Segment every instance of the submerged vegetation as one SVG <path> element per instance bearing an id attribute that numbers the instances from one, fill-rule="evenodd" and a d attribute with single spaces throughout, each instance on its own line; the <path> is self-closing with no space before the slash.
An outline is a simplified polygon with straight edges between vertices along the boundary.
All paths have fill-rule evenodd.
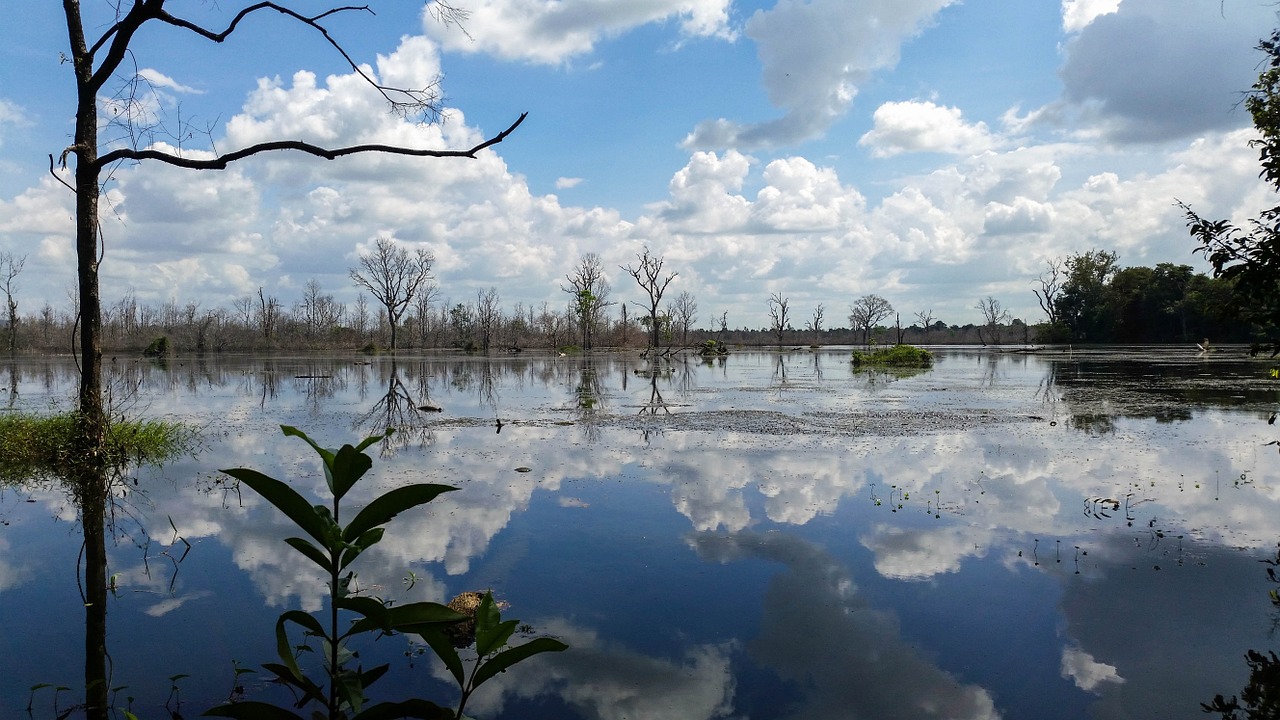
<path id="1" fill-rule="evenodd" d="M 0 414 L 0 484 L 14 484 L 35 478 L 60 477 L 66 468 L 71 466 L 77 450 L 77 415 L 74 411 L 54 415 Z M 117 420 L 108 425 L 104 447 L 105 467 L 122 467 L 133 464 L 159 463 L 188 451 L 195 442 L 195 429 L 179 423 L 156 420 Z"/>
<path id="2" fill-rule="evenodd" d="M 902 344 L 869 352 L 853 351 L 851 362 L 854 367 L 863 367 L 927 368 L 932 366 L 934 359 L 933 354 L 926 350 L 910 345 Z"/>

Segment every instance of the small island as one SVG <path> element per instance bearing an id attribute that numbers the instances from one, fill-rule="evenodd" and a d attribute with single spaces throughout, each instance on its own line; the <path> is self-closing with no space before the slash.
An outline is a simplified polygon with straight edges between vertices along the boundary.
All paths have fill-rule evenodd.
<path id="1" fill-rule="evenodd" d="M 918 368 L 927 368 L 932 366 L 934 359 L 933 354 L 926 350 L 907 344 L 901 344 L 890 347 L 877 349 L 869 352 L 853 351 L 851 362 L 854 367 L 868 366 L 873 367 Z"/>

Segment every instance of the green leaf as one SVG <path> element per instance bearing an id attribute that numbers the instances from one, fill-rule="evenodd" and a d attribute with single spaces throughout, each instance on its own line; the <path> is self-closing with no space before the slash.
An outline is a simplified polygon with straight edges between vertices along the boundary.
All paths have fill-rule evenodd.
<path id="1" fill-rule="evenodd" d="M 475 615 L 476 627 L 476 648 L 479 657 L 483 657 L 498 649 L 512 633 L 517 623 L 513 621 L 505 623 L 501 621 L 500 611 L 490 592 L 486 592 L 480 603 Z"/>
<path id="2" fill-rule="evenodd" d="M 377 629 L 387 633 L 392 632 L 389 612 L 387 607 L 381 602 L 369 597 L 350 596 L 333 600 L 338 608 L 351 610 L 360 614 L 373 625 L 368 629 Z M 341 637 L 345 638 L 356 632 L 352 629 Z"/>
<path id="3" fill-rule="evenodd" d="M 303 538 L 292 537 L 285 539 L 286 543 L 310 559 L 326 571 L 331 571 L 331 560 L 324 552 Z"/>
<path id="4" fill-rule="evenodd" d="M 405 632 L 410 632 L 422 638 L 445 665 L 460 687 L 464 685 L 464 671 L 461 659 L 455 647 L 438 625 L 422 625 L 405 628 Z"/>
<path id="5" fill-rule="evenodd" d="M 362 553 L 367 549 L 381 540 L 385 529 L 379 527 L 375 527 L 363 533 L 352 543 L 347 548 L 342 554 L 339 569 L 344 569 Z"/>
<path id="6" fill-rule="evenodd" d="M 495 626 L 490 627 L 487 633 L 482 634 L 477 623 L 477 637 L 476 644 L 478 656 L 482 658 L 502 648 L 514 632 L 519 622 L 518 620 L 510 620 L 499 623 Z"/>
<path id="7" fill-rule="evenodd" d="M 287 671 L 287 676 L 282 676 L 282 679 L 300 681 L 304 680 L 304 676 L 293 655 L 293 649 L 288 637 L 286 626 L 286 622 L 293 622 L 316 635 L 327 639 L 323 628 L 313 616 L 298 610 L 294 610 L 286 612 L 279 616 L 276 625 L 277 653 Z"/>
<path id="8" fill-rule="evenodd" d="M 326 465 L 331 465 L 333 461 L 333 451 L 322 447 L 313 440 L 304 432 L 292 426 L 280 425 L 282 432 L 287 436 L 299 437 L 311 445 L 318 455 L 320 455 Z"/>
<path id="9" fill-rule="evenodd" d="M 369 707 L 352 717 L 351 720 L 398 720 L 402 718 L 412 718 L 416 720 L 454 720 L 455 716 L 452 711 L 425 700 L 417 699 L 411 699 L 406 701 L 396 702 L 383 702 Z"/>
<path id="10" fill-rule="evenodd" d="M 358 451 L 362 452 L 375 443 L 391 436 L 397 430 L 389 427 L 383 434 L 375 435 L 367 437 L 358 445 L 354 448 Z"/>
<path id="11" fill-rule="evenodd" d="M 337 452 L 332 464 L 332 481 L 331 488 L 336 498 L 340 500 L 349 490 L 372 466 L 372 459 L 367 455 L 357 450 L 350 445 L 345 445 Z"/>
<path id="12" fill-rule="evenodd" d="M 350 672 L 342 672 L 333 678 L 338 690 L 339 695 L 351 708 L 353 712 L 358 713 L 363 706 L 365 698 L 361 675 Z"/>
<path id="13" fill-rule="evenodd" d="M 248 486 L 267 500 L 288 517 L 299 527 L 325 546 L 329 544 L 326 531 L 327 524 L 317 513 L 314 507 L 288 485 L 255 470 L 245 468 L 223 469 L 224 474 L 230 475 Z"/>
<path id="14" fill-rule="evenodd" d="M 303 697 L 299 700 L 296 706 L 300 707 L 313 700 L 323 703 L 325 699 L 325 694 L 323 689 L 307 677 L 294 677 L 288 667 L 278 663 L 263 663 L 262 667 L 273 673 L 281 683 L 299 689 L 302 693 Z"/>
<path id="15" fill-rule="evenodd" d="M 457 487 L 435 484 L 415 484 L 394 489 L 380 496 L 359 512 L 343 531 L 343 540 L 350 542 L 371 528 L 385 524 L 401 512 L 433 500 L 442 493 L 457 490 Z"/>
<path id="16" fill-rule="evenodd" d="M 383 664 L 360 674 L 360 682 L 362 686 L 366 688 L 370 686 L 383 676 L 389 670 L 389 664 Z"/>
<path id="17" fill-rule="evenodd" d="M 468 616 L 457 612 L 441 604 L 429 602 L 415 602 L 386 608 L 389 625 L 393 630 L 402 631 L 407 627 L 425 624 L 454 623 L 466 620 Z M 355 622 L 346 635 L 380 629 L 380 624 L 368 618 L 364 618 Z"/>
<path id="18" fill-rule="evenodd" d="M 473 689 L 489 679 L 513 665 L 534 655 L 546 652 L 560 652 L 569 648 L 565 643 L 551 638 L 537 638 L 525 644 L 507 649 L 490 659 L 478 668 L 473 681 Z"/>
<path id="19" fill-rule="evenodd" d="M 303 720 L 302 717 L 290 711 L 267 703 L 254 701 L 244 701 L 216 706 L 205 711 L 202 715 L 209 716 L 235 718 L 241 720 Z"/>

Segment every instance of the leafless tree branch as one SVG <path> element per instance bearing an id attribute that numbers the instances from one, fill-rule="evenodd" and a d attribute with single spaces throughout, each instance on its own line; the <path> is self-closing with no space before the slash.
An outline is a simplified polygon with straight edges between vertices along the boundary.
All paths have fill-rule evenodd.
<path id="1" fill-rule="evenodd" d="M 187 169 L 224 169 L 231 163 L 255 155 L 278 150 L 293 150 L 330 160 L 349 155 L 371 152 L 418 157 L 459 157 L 474 158 L 478 152 L 501 142 L 523 122 L 528 113 L 522 113 L 514 123 L 502 132 L 468 149 L 452 150 L 426 149 L 416 149 L 384 144 L 365 144 L 332 149 L 324 148 L 304 141 L 284 140 L 261 143 L 204 160 L 178 156 L 155 150 L 116 149 L 99 157 L 96 164 L 103 166 L 122 160 L 152 160 Z"/>

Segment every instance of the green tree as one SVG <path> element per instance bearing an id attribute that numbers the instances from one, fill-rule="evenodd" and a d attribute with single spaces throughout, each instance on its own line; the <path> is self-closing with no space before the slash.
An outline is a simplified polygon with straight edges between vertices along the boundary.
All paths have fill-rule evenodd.
<path id="1" fill-rule="evenodd" d="M 1230 306 L 1244 318 L 1257 324 L 1265 341 L 1254 345 L 1254 352 L 1266 348 L 1274 355 L 1280 352 L 1280 205 L 1262 210 L 1257 217 L 1249 221 L 1247 230 L 1226 220 L 1210 220 L 1202 217 L 1184 202 L 1178 202 L 1185 214 L 1190 234 L 1199 244 L 1198 250 L 1211 263 L 1215 277 L 1232 280 L 1234 292 Z M 1261 137 L 1249 143 L 1258 150 L 1262 178 L 1280 192 L 1280 30 L 1274 30 L 1269 38 L 1262 40 L 1257 48 L 1265 54 L 1264 68 L 1244 101 Z"/>
<path id="2" fill-rule="evenodd" d="M 1059 319 L 1069 329 L 1071 339 L 1079 341 L 1104 342 L 1110 339 L 1110 318 L 1108 313 L 1106 285 L 1116 270 L 1117 254 L 1097 249 L 1070 255 L 1065 262 L 1066 277 L 1057 304 Z"/>

